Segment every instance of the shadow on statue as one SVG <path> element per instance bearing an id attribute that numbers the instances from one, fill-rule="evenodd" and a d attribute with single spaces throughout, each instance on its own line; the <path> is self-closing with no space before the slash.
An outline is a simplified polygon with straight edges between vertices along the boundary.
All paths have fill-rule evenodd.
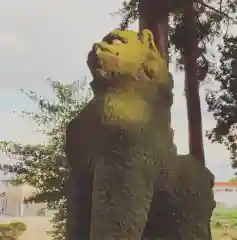
<path id="1" fill-rule="evenodd" d="M 210 240 L 208 233 L 210 225 L 210 220 L 215 204 L 212 191 L 214 180 L 212 173 L 200 162 L 188 155 L 178 156 L 173 140 L 173 131 L 171 127 L 171 108 L 173 100 L 172 90 L 173 82 L 165 63 L 155 46 L 151 32 L 145 29 L 140 35 L 133 31 L 122 31 L 116 30 L 104 37 L 102 42 L 95 44 L 88 56 L 87 62 L 93 77 L 91 85 L 95 96 L 79 115 L 69 123 L 66 134 L 66 152 L 70 167 L 70 176 L 68 182 L 68 240 L 135 240 L 146 239 L 153 240 L 157 239 L 176 240 Z"/>

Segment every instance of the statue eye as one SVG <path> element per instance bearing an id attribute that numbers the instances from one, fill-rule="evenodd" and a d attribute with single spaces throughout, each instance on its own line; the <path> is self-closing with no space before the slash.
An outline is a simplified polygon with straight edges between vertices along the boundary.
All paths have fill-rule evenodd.
<path id="1" fill-rule="evenodd" d="M 113 35 L 109 35 L 103 38 L 103 42 L 105 42 L 109 44 L 122 44 L 127 42 L 122 38 L 123 37 Z"/>

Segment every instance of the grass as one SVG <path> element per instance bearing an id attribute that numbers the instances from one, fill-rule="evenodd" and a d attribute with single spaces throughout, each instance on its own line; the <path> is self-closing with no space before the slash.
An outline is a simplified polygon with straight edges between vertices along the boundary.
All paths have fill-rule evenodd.
<path id="1" fill-rule="evenodd" d="M 237 240 L 237 208 L 227 208 L 218 206 L 215 210 L 213 214 L 212 221 L 212 228 L 213 240 Z"/>

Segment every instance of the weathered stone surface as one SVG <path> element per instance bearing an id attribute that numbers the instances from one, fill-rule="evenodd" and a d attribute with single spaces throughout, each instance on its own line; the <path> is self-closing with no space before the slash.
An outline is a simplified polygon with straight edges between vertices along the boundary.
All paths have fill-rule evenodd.
<path id="1" fill-rule="evenodd" d="M 178 240 L 206 240 L 210 239 L 209 232 L 209 223 L 215 204 L 212 189 L 214 182 L 214 176 L 200 161 L 188 155 L 178 156 L 177 181 L 171 191 L 162 191 L 158 188 L 154 196 L 149 213 L 146 227 L 144 231 L 144 235 L 147 239 L 151 240 L 159 238 L 169 240 L 177 239 Z"/>
<path id="2" fill-rule="evenodd" d="M 208 226 L 215 204 L 212 189 L 214 182 L 214 176 L 201 162 L 196 159 L 192 157 L 187 155 L 188 156 L 178 156 L 181 160 L 179 164 L 179 175 L 177 185 L 175 186 L 176 200 L 180 209 L 182 209 L 180 218 L 176 217 L 179 221 L 177 224 L 177 227 L 183 239 L 191 240 L 191 239 L 195 240 L 199 239 L 208 240 L 209 238 Z"/>
<path id="3" fill-rule="evenodd" d="M 120 31 L 116 30 L 105 37 L 102 42 L 94 45 L 88 57 L 88 65 L 93 76 L 92 86 L 95 96 L 78 117 L 72 120 L 67 129 L 66 138 L 66 150 L 71 170 L 69 181 L 68 204 L 69 220 L 68 218 L 69 240 L 131 240 L 138 240 L 145 236 L 151 240 L 158 236 L 167 239 L 174 240 L 205 239 L 206 227 L 212 210 L 213 202 L 211 194 L 211 188 L 208 184 L 213 176 L 195 160 L 188 161 L 186 156 L 178 157 L 173 140 L 173 132 L 170 125 L 170 110 L 173 98 L 172 93 L 173 82 L 165 63 L 155 47 L 151 31 L 145 30 L 140 35 L 132 31 Z"/>

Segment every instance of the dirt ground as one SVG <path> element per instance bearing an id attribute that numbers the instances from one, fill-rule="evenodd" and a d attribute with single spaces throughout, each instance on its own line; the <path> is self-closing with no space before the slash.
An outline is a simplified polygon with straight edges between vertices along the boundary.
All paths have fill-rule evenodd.
<path id="1" fill-rule="evenodd" d="M 17 221 L 25 223 L 27 227 L 27 231 L 21 236 L 19 240 L 50 240 L 53 238 L 48 234 L 46 232 L 51 230 L 52 229 L 49 217 L 44 217 L 39 216 L 35 217 L 13 217 L 4 219 L 0 219 L 0 223 L 7 222 L 5 223 L 10 222 Z"/>
<path id="2" fill-rule="evenodd" d="M 52 238 L 47 232 L 52 230 L 52 228 L 49 217 L 44 217 L 39 216 L 35 217 L 13 217 L 1 219 L 0 220 L 1 223 L 5 222 L 9 222 L 18 221 L 25 223 L 27 227 L 27 231 L 21 236 L 19 240 L 52 240 Z M 235 229 L 228 229 L 226 230 L 222 228 L 213 228 L 213 240 L 230 240 L 237 239 L 237 230 Z"/>
<path id="3" fill-rule="evenodd" d="M 216 230 L 218 229 L 213 229 L 212 234 L 213 240 L 233 240 L 237 239 L 237 231 L 232 229 L 226 231 L 222 229 Z"/>

